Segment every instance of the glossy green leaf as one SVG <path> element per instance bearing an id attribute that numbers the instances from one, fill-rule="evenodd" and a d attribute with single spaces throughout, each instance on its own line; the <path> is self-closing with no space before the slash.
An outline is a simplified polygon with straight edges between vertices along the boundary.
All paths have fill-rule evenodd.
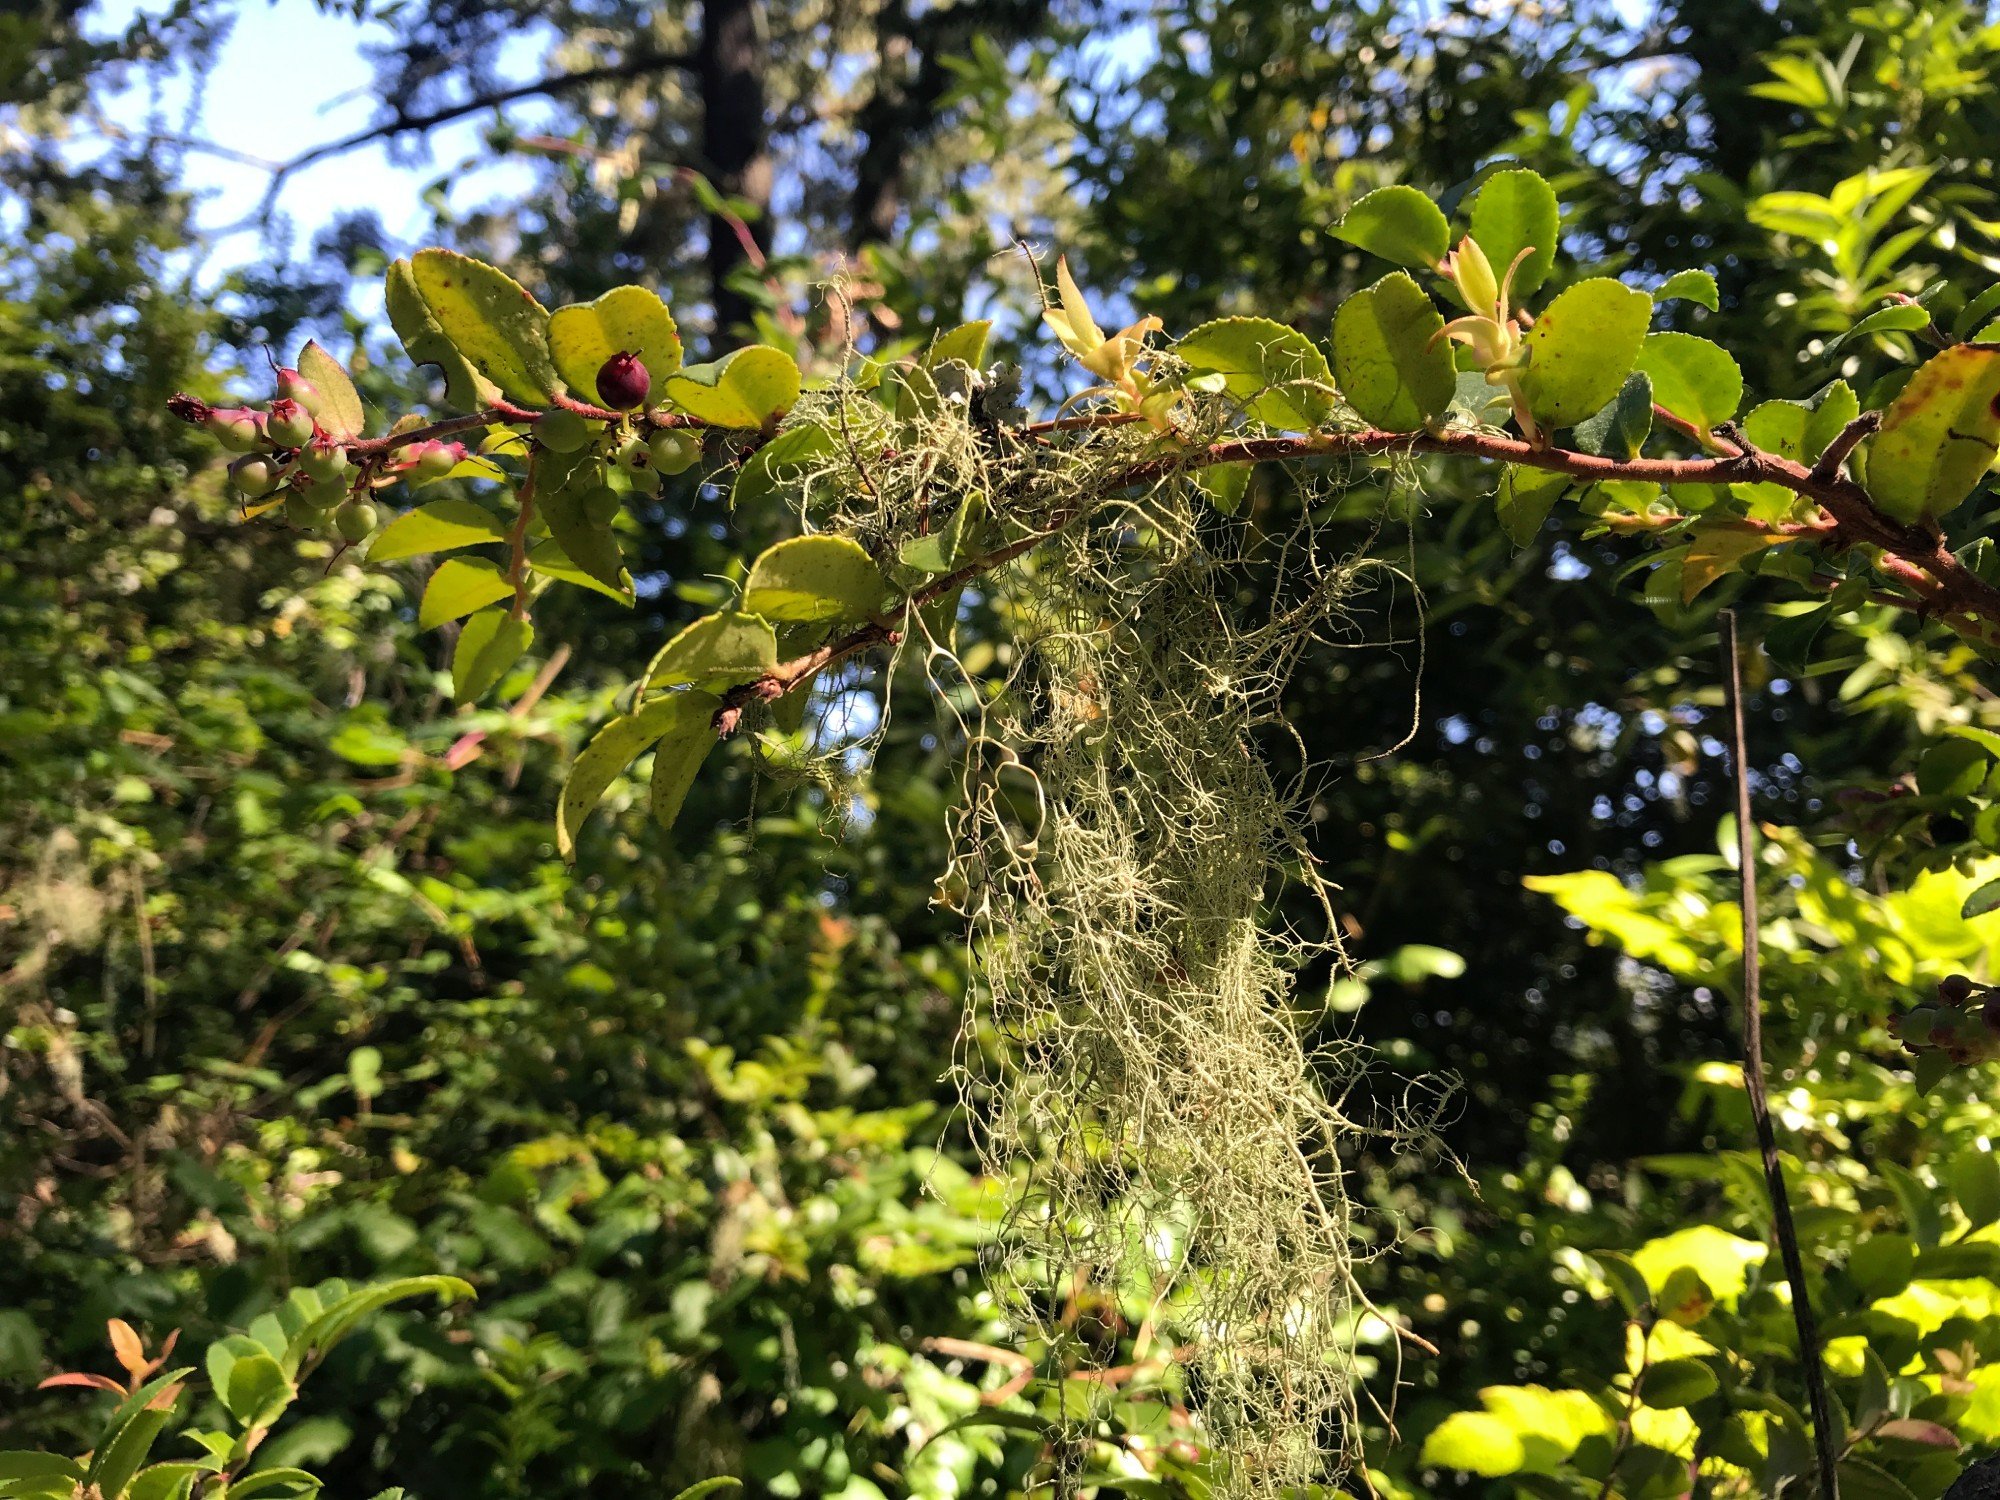
<path id="1" fill-rule="evenodd" d="M 647 749 L 663 739 L 689 743 L 713 742 L 712 720 L 722 701 L 709 693 L 681 692 L 655 697 L 633 712 L 611 720 L 594 736 L 576 758 L 565 783 L 557 812 L 557 844 L 564 859 L 573 856 L 577 832 L 613 781 Z"/>
<path id="2" fill-rule="evenodd" d="M 1914 523 L 1947 515 L 1971 493 L 2000 451 L 2000 349 L 1958 344 L 1937 354 L 1918 369 L 1885 414 L 1880 432 L 1870 441 L 1867 467 L 1869 491 L 1880 509 L 1902 521 Z"/>
<path id="3" fill-rule="evenodd" d="M 770 623 L 761 616 L 735 611 L 723 611 L 696 620 L 677 633 L 656 654 L 642 678 L 642 691 L 687 686 L 716 691 L 754 680 L 776 667 L 778 660 L 776 635 Z"/>
<path id="4" fill-rule="evenodd" d="M 306 1358 L 324 1354 L 371 1316 L 396 1303 L 426 1296 L 434 1296 L 442 1306 L 472 1298 L 477 1294 L 469 1283 L 455 1276 L 435 1274 L 400 1278 L 365 1286 L 336 1297 L 290 1339 L 282 1363 L 287 1374 L 295 1378 Z"/>
<path id="5" fill-rule="evenodd" d="M 232 1362 L 227 1385 L 218 1392 L 226 1409 L 238 1422 L 247 1426 L 267 1423 L 295 1394 L 277 1357 L 262 1351 L 243 1355 Z"/>
<path id="6" fill-rule="evenodd" d="M 1824 352 L 1830 355 L 1849 342 L 1873 335 L 1898 332 L 1911 332 L 1926 327 L 1932 319 L 1923 307 L 1906 303 L 1892 303 L 1863 318 L 1844 333 L 1829 341 Z"/>
<path id="7" fill-rule="evenodd" d="M 1970 1231 L 1977 1231 L 2000 1220 L 2000 1160 L 1991 1150 L 1981 1150 L 1975 1146 L 1965 1148 L 1954 1155 L 1945 1174 L 1946 1183 L 1966 1220 Z"/>
<path id="8" fill-rule="evenodd" d="M 1616 397 L 1640 354 L 1653 305 L 1650 297 L 1606 277 L 1578 282 L 1553 299 L 1524 338 L 1530 361 L 1521 378 L 1531 413 L 1546 428 L 1570 427 L 1594 414 Z"/>
<path id="9" fill-rule="evenodd" d="M 469 704 L 483 697 L 526 651 L 534 636 L 531 622 L 514 617 L 509 610 L 491 608 L 472 615 L 461 628 L 452 659 L 454 697 L 459 704 Z"/>
<path id="10" fill-rule="evenodd" d="M 945 524 L 929 534 L 907 540 L 899 548 L 898 559 L 906 566 L 931 575 L 948 574 L 964 565 L 977 549 L 982 535 L 986 508 L 984 495 L 975 492 L 966 496 L 952 512 Z"/>
<path id="11" fill-rule="evenodd" d="M 684 367 L 667 382 L 666 398 L 688 414 L 717 427 L 756 430 L 797 403 L 801 388 L 800 372 L 794 361 L 782 351 L 765 346 L 751 346 L 737 350 L 715 363 Z"/>
<path id="12" fill-rule="evenodd" d="M 1648 1367 L 1640 1384 L 1639 1393 L 1642 1404 L 1653 1409 L 1669 1409 L 1689 1406 L 1715 1393 L 1720 1385 L 1714 1371 L 1703 1361 L 1692 1357 L 1661 1361 Z"/>
<path id="13" fill-rule="evenodd" d="M 1456 391 L 1456 379 L 1450 345 L 1439 336 L 1445 321 L 1431 299 L 1406 272 L 1397 271 L 1349 298 L 1337 312 L 1333 329 L 1334 367 L 1339 387 L 1349 403 L 1366 421 L 1390 431 L 1416 431 L 1447 409 Z"/>
<path id="14" fill-rule="evenodd" d="M 426 554 L 507 540 L 508 530 L 500 519 L 472 501 L 460 499 L 435 500 L 398 516 L 376 534 L 367 554 L 370 563 L 383 563 Z"/>
<path id="15" fill-rule="evenodd" d="M 935 368 L 953 360 L 958 360 L 976 369 L 981 363 L 992 325 L 991 320 L 974 320 L 938 334 L 924 355 L 922 362 L 926 367 Z"/>
<path id="16" fill-rule="evenodd" d="M 629 597 L 631 591 L 614 525 L 594 508 L 595 498 L 607 485 L 607 471 L 603 461 L 587 451 L 567 455 L 545 454 L 535 496 L 537 509 L 556 542 L 573 565 L 616 594 Z"/>
<path id="17" fill-rule="evenodd" d="M 227 1500 L 258 1500 L 262 1497 L 275 1496 L 282 1500 L 294 1500 L 298 1497 L 313 1495 L 321 1489 L 321 1481 L 313 1475 L 295 1467 L 275 1467 L 256 1471 L 231 1483 L 227 1490 Z"/>
<path id="18" fill-rule="evenodd" d="M 882 603 L 885 587 L 881 572 L 869 554 L 849 537 L 817 535 L 791 539 L 772 546 L 755 560 L 746 579 L 742 608 L 773 621 L 858 621 L 874 613 Z"/>
<path id="19" fill-rule="evenodd" d="M 1966 919 L 1982 916 L 2000 908 L 2000 878 L 1985 882 L 1970 893 L 1962 903 L 1961 918 Z"/>
<path id="20" fill-rule="evenodd" d="M 1583 451 L 1620 460 L 1629 460 L 1639 456 L 1652 429 L 1654 396 L 1651 378 L 1642 371 L 1636 371 L 1627 377 L 1617 396 L 1600 411 L 1576 425 L 1573 431 L 1574 444 Z"/>
<path id="21" fill-rule="evenodd" d="M 1953 328 L 1954 335 L 1962 340 L 1982 327 L 2000 311 L 2000 283 L 1996 283 L 1967 303 L 1954 321 Z"/>
<path id="22" fill-rule="evenodd" d="M 1470 234 L 1491 263 L 1496 277 L 1505 277 L 1516 256 L 1532 247 L 1532 251 L 1513 272 L 1512 293 L 1516 305 L 1540 287 L 1551 271 L 1558 238 L 1559 209 L 1554 191 L 1540 175 L 1528 169 L 1509 169 L 1487 178 L 1479 187 L 1470 206 Z"/>
<path id="23" fill-rule="evenodd" d="M 1221 376 L 1227 393 L 1244 405 L 1245 416 L 1267 427 L 1280 430 L 1310 430 L 1323 422 L 1333 409 L 1332 374 L 1324 354 L 1302 333 L 1269 319 L 1237 317 L 1217 320 L 1198 326 L 1175 345 L 1174 351 L 1196 374 L 1211 372 Z"/>
<path id="24" fill-rule="evenodd" d="M 299 356 L 297 370 L 314 388 L 314 395 L 302 403 L 312 415 L 319 428 L 335 438 L 359 437 L 365 429 L 366 415 L 360 396 L 346 369 L 315 341 L 309 341 Z"/>
<path id="25" fill-rule="evenodd" d="M 475 411 L 490 405 L 502 393 L 472 365 L 447 335 L 418 288 L 410 260 L 396 260 L 389 268 L 385 283 L 385 305 L 390 322 L 413 363 L 439 369 L 444 377 L 447 403 L 461 411 Z"/>
<path id="26" fill-rule="evenodd" d="M 1689 334 L 1670 332 L 1649 334 L 1643 342 L 1635 367 L 1652 380 L 1654 402 L 1705 433 L 1734 417 L 1743 395 L 1743 374 L 1733 358 L 1713 342 Z"/>
<path id="27" fill-rule="evenodd" d="M 1371 192 L 1352 206 L 1331 234 L 1379 257 L 1413 269 L 1434 272 L 1447 253 L 1450 229 L 1444 214 L 1427 195 L 1407 185 L 1394 185 Z"/>
<path id="28" fill-rule="evenodd" d="M 483 558 L 451 558 L 443 562 L 431 575 L 422 598 L 419 611 L 419 629 L 429 629 L 463 616 L 514 593 L 514 584 L 494 561 Z"/>
<path id="29" fill-rule="evenodd" d="M 549 315 L 548 348 L 558 373 L 574 395 L 587 402 L 602 402 L 596 383 L 598 372 L 609 359 L 620 353 L 637 354 L 650 376 L 647 407 L 662 400 L 669 377 L 682 367 L 683 350 L 674 317 L 656 292 L 635 285 L 611 289 L 591 303 L 566 306 Z"/>
<path id="30" fill-rule="evenodd" d="M 127 1486 L 125 1492 L 129 1500 L 187 1500 L 196 1482 L 213 1472 L 206 1464 L 191 1462 L 166 1462 L 142 1467 Z"/>
<path id="31" fill-rule="evenodd" d="M 1676 272 L 1651 293 L 1656 304 L 1672 300 L 1684 300 L 1696 303 L 1712 311 L 1719 309 L 1719 290 L 1714 276 L 1708 270 L 1691 268 Z"/>
<path id="32" fill-rule="evenodd" d="M 443 333 L 468 361 L 507 396 L 530 405 L 545 405 L 560 382 L 548 348 L 548 312 L 523 288 L 500 269 L 450 250 L 426 249 L 411 258 L 413 281 Z"/>
<path id="33" fill-rule="evenodd" d="M 1504 531 L 1517 547 L 1527 547 L 1536 539 L 1557 501 L 1570 483 L 1568 476 L 1518 465 L 1507 465 L 1503 472 L 1496 500 L 1499 518 Z"/>

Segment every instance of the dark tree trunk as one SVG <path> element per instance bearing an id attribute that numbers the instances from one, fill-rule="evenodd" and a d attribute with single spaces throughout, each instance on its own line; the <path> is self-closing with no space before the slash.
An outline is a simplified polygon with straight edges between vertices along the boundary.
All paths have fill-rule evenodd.
<path id="1" fill-rule="evenodd" d="M 757 0 L 705 0 L 695 71 L 702 98 L 702 169 L 719 193 L 751 202 L 760 212 L 747 228 L 760 253 L 766 248 L 758 236 L 770 200 L 772 171 L 767 149 L 767 106 Z M 726 215 L 714 214 L 709 219 L 707 257 L 714 313 L 713 343 L 720 349 L 738 343 L 737 328 L 750 322 L 754 303 L 729 285 L 732 277 L 751 257 L 738 228 Z"/>

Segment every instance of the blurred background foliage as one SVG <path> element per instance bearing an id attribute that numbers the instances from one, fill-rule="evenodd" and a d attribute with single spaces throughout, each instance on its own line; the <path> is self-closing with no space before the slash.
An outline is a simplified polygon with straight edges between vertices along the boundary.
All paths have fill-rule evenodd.
<path id="1" fill-rule="evenodd" d="M 78 5 L 40 0 L 0 16 L 0 206 L 13 237 L 0 295 L 0 1448 L 63 1442 L 85 1430 L 78 1398 L 35 1381 L 95 1360 L 107 1316 L 206 1342 L 323 1277 L 451 1272 L 481 1290 L 467 1308 L 392 1316 L 343 1347 L 263 1454 L 352 1493 L 650 1495 L 724 1471 L 766 1496 L 1003 1495 L 1024 1490 L 1051 1457 L 1030 1431 L 954 1420 L 1060 1400 L 1059 1380 L 1021 1387 L 978 1260 L 1009 1192 L 972 1174 L 945 1082 L 972 970 L 958 930 L 930 907 L 950 760 L 914 690 L 891 721 L 859 821 L 737 746 L 664 840 L 636 814 L 600 818 L 573 869 L 554 857 L 550 810 L 565 760 L 668 628 L 711 606 L 730 553 L 716 496 L 670 484 L 644 525 L 641 605 L 572 604 L 495 712 L 453 715 L 435 646 L 415 631 L 416 565 L 366 572 L 278 528 L 234 522 L 207 445 L 164 417 L 165 396 L 253 380 L 312 333 L 334 344 L 387 406 L 419 381 L 352 297 L 394 253 L 364 203 L 335 205 L 310 254 L 208 275 L 191 215 L 189 138 L 163 128 L 80 158 L 103 91 L 210 57 L 230 6 L 183 0 L 116 34 Z M 1784 828 L 1768 850 L 1770 1058 L 1860 1495 L 1939 1495 L 1972 1449 L 2000 1444 L 2000 1180 L 1980 1070 L 1916 1096 L 1883 1024 L 1952 969 L 1995 978 L 1993 921 L 1956 915 L 1995 833 L 1985 790 L 2000 704 L 1950 637 L 1885 611 L 1764 614 L 1754 579 L 1678 604 L 1618 542 L 1502 529 L 1485 476 L 1436 464 L 1408 483 L 1362 472 L 1338 519 L 1398 571 L 1357 605 L 1355 648 L 1310 658 L 1289 707 L 1322 768 L 1313 816 L 1357 971 L 1301 977 L 1301 1014 L 1375 1043 L 1387 1074 L 1453 1077 L 1463 1086 L 1438 1155 L 1353 1160 L 1383 1254 L 1364 1271 L 1378 1305 L 1438 1352 L 1361 1327 L 1363 1371 L 1397 1423 L 1371 1435 L 1387 1494 L 1758 1495 L 1806 1465 L 1789 1434 L 1803 1400 L 1734 1055 L 1735 920 L 1717 827 L 1724 800 L 1712 613 L 1732 601 L 1776 633 L 1750 701 L 1759 815 Z M 1397 180 L 1449 196 L 1497 161 L 1523 161 L 1559 184 L 1573 262 L 1649 284 L 1687 265 L 1717 271 L 1720 310 L 1677 304 L 1770 397 L 1895 378 L 1909 334 L 1842 335 L 1891 293 L 1963 304 L 1996 280 L 1999 26 L 1955 0 L 1661 0 L 1661 4 L 1032 0 L 326 4 L 388 23 L 375 55 L 380 131 L 411 161 L 445 120 L 489 121 L 485 150 L 530 169 L 520 192 L 438 219 L 433 236 L 503 264 L 553 302 L 643 280 L 719 347 L 754 331 L 824 372 L 966 316 L 998 316 L 1003 344 L 1033 328 L 1033 281 L 1015 242 L 1068 251 L 1089 286 L 1184 326 L 1251 308 L 1314 333 L 1370 269 L 1325 230 L 1364 191 Z M 1174 1406 L 1142 1363 L 1107 1412 L 1096 1470 L 1168 1495 L 1202 1491 Z M 1140 1309 L 1077 1304 L 1083 1339 L 1130 1343 Z M 506 74 L 499 54 L 522 33 L 548 38 L 539 80 Z M 1250 522 L 1282 529 L 1295 497 L 1261 475 Z M 511 126 L 515 98 L 556 108 L 554 128 Z"/>

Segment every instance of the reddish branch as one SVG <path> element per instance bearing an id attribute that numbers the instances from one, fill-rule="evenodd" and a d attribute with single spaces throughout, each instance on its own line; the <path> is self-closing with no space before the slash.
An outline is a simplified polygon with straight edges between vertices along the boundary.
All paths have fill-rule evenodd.
<path id="1" fill-rule="evenodd" d="M 1142 460 L 1102 482 L 1102 493 L 1155 483 L 1178 473 L 1222 464 L 1419 453 L 1461 456 L 1553 471 L 1586 481 L 1639 480 L 1665 485 L 1771 483 L 1813 501 L 1828 519 L 1793 529 L 1793 534 L 1831 552 L 1862 544 L 1879 549 L 1878 566 L 1915 595 L 1915 608 L 1977 639 L 2000 641 L 2000 590 L 1982 580 L 1951 553 L 1936 530 L 1897 522 L 1879 511 L 1860 485 L 1840 473 L 1839 465 L 1880 418 L 1868 413 L 1841 433 L 1814 469 L 1757 449 L 1719 457 L 1620 460 L 1530 444 L 1517 438 L 1476 430 L 1406 433 L 1367 429 L 1312 435 L 1234 440 Z M 901 639 L 892 617 L 880 617 L 727 693 L 715 725 L 724 735 L 735 728 L 747 704 L 779 698 L 823 669 L 859 653 Z M 947 596 L 1029 552 L 1081 515 L 1081 506 L 1042 530 L 1016 540 L 909 595 L 904 606 L 921 606 Z M 1073 418 L 1029 428 L 1030 435 L 1123 424 L 1135 418 L 1101 417 L 1093 420 Z"/>

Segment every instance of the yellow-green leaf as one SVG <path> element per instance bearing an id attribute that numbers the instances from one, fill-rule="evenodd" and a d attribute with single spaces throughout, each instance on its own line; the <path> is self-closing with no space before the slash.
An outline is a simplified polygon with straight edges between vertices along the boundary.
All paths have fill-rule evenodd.
<path id="1" fill-rule="evenodd" d="M 1518 254 L 1533 249 L 1514 271 L 1511 290 L 1515 305 L 1542 285 L 1552 268 L 1558 233 L 1559 209 L 1554 191 L 1540 175 L 1528 169 L 1513 169 L 1494 174 L 1479 187 L 1469 209 L 1471 236 L 1488 258 L 1496 276 L 1504 277 Z"/>
<path id="2" fill-rule="evenodd" d="M 419 611 L 419 629 L 429 629 L 469 614 L 514 592 L 514 584 L 493 561 L 485 558 L 452 558 L 446 560 L 433 572 L 424 592 Z"/>
<path id="3" fill-rule="evenodd" d="M 1652 333 L 1644 339 L 1635 367 L 1652 380 L 1654 402 L 1705 433 L 1734 416 L 1743 396 L 1743 374 L 1733 358 L 1715 343 L 1683 332 Z"/>
<path id="4" fill-rule="evenodd" d="M 1331 234 L 1381 258 L 1418 270 L 1435 271 L 1449 248 L 1449 226 L 1443 213 L 1428 196 L 1407 185 L 1394 185 L 1371 192 L 1352 206 Z"/>
<path id="5" fill-rule="evenodd" d="M 1691 543 L 1682 561 L 1680 576 L 1680 595 L 1683 603 L 1689 603 L 1709 586 L 1739 567 L 1745 559 L 1785 540 L 1783 533 L 1764 532 L 1737 525 L 1720 525 L 1715 527 L 1697 526 Z"/>
<path id="6" fill-rule="evenodd" d="M 712 694 L 688 692 L 656 697 L 631 714 L 622 715 L 606 723 L 579 754 L 564 785 L 557 814 L 557 843 L 563 857 L 572 857 L 578 830 L 611 784 L 646 749 L 665 738 L 698 742 L 706 735 L 703 754 L 714 738 L 711 722 L 722 701 Z"/>
<path id="7" fill-rule="evenodd" d="M 926 368 L 935 368 L 955 359 L 976 368 L 981 362 L 992 325 L 991 320 L 975 320 L 960 325 L 937 335 L 921 361 Z"/>
<path id="8" fill-rule="evenodd" d="M 474 411 L 490 405 L 501 392 L 471 364 L 446 333 L 420 291 L 410 261 L 398 259 L 389 267 L 385 284 L 385 306 L 390 322 L 413 363 L 438 368 L 444 377 L 447 403 L 462 411 Z"/>
<path id="9" fill-rule="evenodd" d="M 363 432 L 366 418 L 360 396 L 345 368 L 315 341 L 309 341 L 299 356 L 297 370 L 314 388 L 314 395 L 303 403 L 323 432 L 337 438 L 357 437 Z"/>
<path id="10" fill-rule="evenodd" d="M 532 405 L 545 405 L 560 382 L 548 349 L 548 312 L 521 286 L 500 269 L 450 250 L 426 249 L 411 259 L 414 282 L 442 332 L 468 361 L 507 396 Z"/>
<path id="11" fill-rule="evenodd" d="M 543 454 L 536 490 L 536 504 L 552 535 L 572 564 L 621 597 L 631 594 L 630 581 L 624 568 L 621 549 L 611 523 L 593 510 L 592 497 L 606 486 L 606 469 L 601 459 L 586 449 L 573 454 Z"/>
<path id="12" fill-rule="evenodd" d="M 442 499 L 420 506 L 395 518 L 376 535 L 367 555 L 372 564 L 394 561 L 425 554 L 505 540 L 508 533 L 501 520 L 470 500 Z"/>
<path id="13" fill-rule="evenodd" d="M 670 829 L 676 821 L 699 767 L 718 739 L 711 709 L 697 722 L 683 721 L 683 727 L 661 739 L 655 749 L 650 794 L 651 813 L 661 828 Z M 721 699 L 708 699 L 719 710 Z M 709 695 L 687 695 L 705 698 Z"/>
<path id="14" fill-rule="evenodd" d="M 1939 353 L 1918 369 L 1885 414 L 1880 432 L 1871 441 L 1867 463 L 1868 485 L 1876 505 L 1895 518 L 1912 523 L 1939 518 L 1958 506 L 1972 491 L 2000 451 L 2000 348 L 1958 344 Z"/>
<path id="15" fill-rule="evenodd" d="M 1244 405 L 1245 415 L 1264 426 L 1281 430 L 1310 430 L 1324 421 L 1333 408 L 1332 375 L 1325 355 L 1301 332 L 1269 319 L 1233 316 L 1201 325 L 1179 340 L 1173 351 L 1197 374 L 1207 372 L 1221 375 L 1226 392 Z"/>
<path id="16" fill-rule="evenodd" d="M 885 584 L 878 566 L 865 550 L 849 538 L 826 535 L 794 538 L 774 545 L 755 559 L 744 587 L 743 609 L 774 621 L 856 621 L 871 615 L 881 605 Z"/>
<path id="17" fill-rule="evenodd" d="M 654 657 L 642 679 L 642 691 L 687 686 L 716 691 L 751 681 L 774 669 L 778 661 L 776 636 L 772 625 L 761 616 L 737 611 L 722 611 L 694 621 L 671 638 Z"/>
<path id="18" fill-rule="evenodd" d="M 665 396 L 680 409 L 714 426 L 756 430 L 797 403 L 802 382 L 796 363 L 781 350 L 765 346 L 752 346 L 737 350 L 716 363 L 684 367 L 668 381 Z"/>
<path id="19" fill-rule="evenodd" d="M 461 629 L 452 660 L 455 700 L 461 704 L 472 703 L 485 695 L 518 660 L 532 642 L 534 629 L 528 620 L 515 618 L 508 610 L 489 608 L 473 615 Z"/>
<path id="20" fill-rule="evenodd" d="M 682 367 L 683 349 L 674 318 L 664 302 L 651 289 L 626 285 L 607 292 L 591 303 L 566 306 L 550 315 L 547 340 L 558 373 L 580 400 L 601 401 L 595 382 L 599 371 L 613 355 L 623 352 L 637 355 L 650 376 L 648 407 L 662 400 L 668 379 Z"/>
<path id="21" fill-rule="evenodd" d="M 1653 305 L 1650 297 L 1609 278 L 1592 278 L 1569 287 L 1544 309 L 1524 339 L 1530 360 L 1521 378 L 1531 413 L 1545 428 L 1566 428 L 1596 413 L 1616 396 L 1640 353 Z"/>
<path id="22" fill-rule="evenodd" d="M 1348 299 L 1337 312 L 1333 328 L 1334 364 L 1339 387 L 1352 407 L 1371 424 L 1392 431 L 1415 431 L 1448 408 L 1457 387 L 1450 346 L 1438 336 L 1445 322 L 1431 299 L 1406 272 L 1397 271 Z"/>

